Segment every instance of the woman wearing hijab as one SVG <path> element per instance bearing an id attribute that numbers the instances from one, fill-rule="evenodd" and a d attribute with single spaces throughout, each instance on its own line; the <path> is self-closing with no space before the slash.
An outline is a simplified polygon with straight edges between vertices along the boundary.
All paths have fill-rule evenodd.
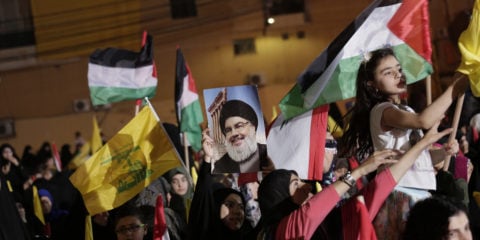
<path id="1" fill-rule="evenodd" d="M 398 160 L 391 159 L 397 156 L 398 152 L 390 150 L 384 150 L 373 154 L 357 168 L 346 174 L 340 179 L 313 196 L 311 192 L 311 186 L 302 182 L 294 171 L 284 170 L 276 170 L 267 175 L 261 183 L 258 191 L 258 197 L 262 214 L 258 239 L 313 239 L 315 233 L 325 218 L 340 200 L 340 197 L 356 184 L 358 179 L 377 169 L 380 165 L 394 163 L 376 176 L 374 180 L 361 190 L 361 194 L 364 207 L 355 209 L 358 197 L 350 199 L 341 209 L 347 211 L 349 215 L 348 221 L 343 221 L 343 239 L 356 239 L 362 234 L 369 234 L 370 239 L 377 239 L 371 227 L 371 221 L 392 189 L 412 165 L 419 154 L 427 147 L 446 134 L 450 133 L 452 129 L 448 129 L 438 133 L 438 122 L 424 137 Z M 320 229 L 328 232 L 330 229 Z"/>
<path id="2" fill-rule="evenodd" d="M 248 221 L 245 221 L 245 208 L 246 204 L 243 195 L 239 191 L 229 188 L 222 184 L 214 181 L 211 172 L 211 159 L 212 153 L 207 151 L 205 154 L 204 161 L 199 170 L 199 176 L 190 210 L 188 224 L 188 239 L 227 239 L 231 240 L 240 239 L 246 239 L 247 234 L 251 231 L 251 226 Z M 213 144 L 213 141 L 207 137 L 207 130 L 203 131 L 203 144 Z"/>
<path id="3" fill-rule="evenodd" d="M 171 186 L 169 193 L 170 195 L 168 202 L 168 207 L 178 213 L 182 218 L 185 223 L 187 222 L 187 218 L 186 207 L 191 201 L 193 197 L 193 187 L 188 179 L 189 177 L 187 173 L 183 167 L 177 167 L 166 172 L 163 176 Z"/>

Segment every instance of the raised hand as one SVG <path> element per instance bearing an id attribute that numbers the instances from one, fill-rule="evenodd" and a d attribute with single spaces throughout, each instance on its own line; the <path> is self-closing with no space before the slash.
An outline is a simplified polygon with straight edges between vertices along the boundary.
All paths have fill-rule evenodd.
<path id="1" fill-rule="evenodd" d="M 209 135 L 209 129 L 207 128 L 202 131 L 202 146 L 205 156 L 204 155 L 204 160 L 208 163 L 210 163 L 214 153 L 213 147 L 214 145 L 214 141 Z"/>
<path id="2" fill-rule="evenodd" d="M 386 164 L 392 164 L 398 162 L 398 160 L 402 154 L 401 151 L 393 149 L 384 149 L 386 150 L 377 151 L 372 154 L 360 165 L 359 170 L 361 170 L 361 175 L 365 176 L 365 175 L 378 169 L 379 166 Z"/>

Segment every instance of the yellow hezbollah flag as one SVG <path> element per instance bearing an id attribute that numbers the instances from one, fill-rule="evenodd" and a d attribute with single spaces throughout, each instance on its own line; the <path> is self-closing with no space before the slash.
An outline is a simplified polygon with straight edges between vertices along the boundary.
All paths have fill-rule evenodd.
<path id="1" fill-rule="evenodd" d="M 93 120 L 93 129 L 91 139 L 91 150 L 92 154 L 96 152 L 101 148 L 102 144 L 102 140 L 101 136 L 100 131 L 96 117 L 94 115 Z"/>
<path id="2" fill-rule="evenodd" d="M 181 165 L 180 159 L 176 151 L 162 125 L 156 120 L 155 116 L 150 107 L 144 107 L 130 122 L 113 137 L 98 151 L 89 159 L 77 169 L 70 179 L 72 183 L 81 193 L 88 211 L 92 215 L 109 210 L 121 205 L 133 197 L 153 181 L 169 170 L 173 168 Z"/>
<path id="3" fill-rule="evenodd" d="M 36 186 L 34 186 L 32 187 L 33 195 L 33 204 L 34 212 L 35 216 L 39 219 L 42 224 L 45 225 L 45 222 L 41 204 L 41 202 L 40 198 L 38 194 L 38 190 Z"/>
<path id="4" fill-rule="evenodd" d="M 471 89 L 473 94 L 477 97 L 480 97 L 480 5 L 479 0 L 476 0 L 474 6 L 470 23 L 468 27 L 461 35 L 459 39 L 458 45 L 462 55 L 462 61 L 457 71 L 465 74 L 469 76 Z"/>

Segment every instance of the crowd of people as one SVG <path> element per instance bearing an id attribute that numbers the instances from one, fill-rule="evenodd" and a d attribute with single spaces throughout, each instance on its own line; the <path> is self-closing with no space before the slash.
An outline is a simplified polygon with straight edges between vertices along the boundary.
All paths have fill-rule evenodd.
<path id="1" fill-rule="evenodd" d="M 122 206 L 91 216 L 93 239 L 153 239 L 155 210 L 158 195 L 162 195 L 168 239 L 304 239 L 475 239 L 480 238 L 480 178 L 479 174 L 480 152 L 480 100 L 468 93 L 468 79 L 462 75 L 455 76 L 451 83 L 434 102 L 417 113 L 403 99 L 408 87 L 401 66 L 391 48 L 384 48 L 373 52 L 360 66 L 357 78 L 357 91 L 355 104 L 343 119 L 345 133 L 336 139 L 330 133 L 335 129 L 328 129 L 323 166 L 324 180 L 316 182 L 301 178 L 294 170 L 277 168 L 267 156 L 268 147 L 248 138 L 256 132 L 258 120 L 248 107 L 238 102 L 228 102 L 221 116 L 221 129 L 229 146 L 222 158 L 235 163 L 235 169 L 242 170 L 242 165 L 253 159 L 265 159 L 256 166 L 261 169 L 253 178 L 239 179 L 243 171 L 228 173 L 228 167 L 215 162 L 212 137 L 207 127 L 202 133 L 202 154 L 194 164 L 199 180 L 192 181 L 192 172 L 182 167 L 171 169 Z M 85 239 L 85 218 L 88 214 L 81 196 L 67 178 L 76 170 L 65 168 L 60 172 L 54 161 L 50 145 L 47 141 L 36 153 L 31 146 L 26 146 L 21 157 L 8 142 L 0 146 L 1 171 L 0 176 L 0 239 Z M 452 110 L 457 97 L 466 92 L 465 108 L 458 129 L 451 129 Z M 75 150 L 71 151 L 68 143 L 61 148 L 62 165 L 67 166 L 83 143 L 76 132 Z M 180 155 L 184 158 L 178 130 L 173 124 L 163 124 Z M 41 213 L 36 212 L 33 199 L 37 196 L 40 200 Z M 454 141 L 447 140 L 451 132 L 456 132 Z M 241 115 L 231 110 L 246 109 Z M 246 155 L 244 149 L 253 150 Z"/>

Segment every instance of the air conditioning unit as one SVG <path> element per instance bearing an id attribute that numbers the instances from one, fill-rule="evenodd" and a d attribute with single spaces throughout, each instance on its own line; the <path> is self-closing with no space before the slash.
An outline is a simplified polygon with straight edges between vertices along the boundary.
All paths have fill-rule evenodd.
<path id="1" fill-rule="evenodd" d="M 261 73 L 251 73 L 253 74 L 248 74 L 246 78 L 246 83 L 252 85 L 256 85 L 257 87 L 261 87 L 265 85 L 266 84 L 266 80 L 263 74 Z"/>
<path id="2" fill-rule="evenodd" d="M 73 110 L 76 112 L 86 112 L 90 111 L 91 105 L 90 100 L 88 99 L 75 99 L 73 102 Z"/>
<path id="3" fill-rule="evenodd" d="M 14 137 L 15 135 L 15 131 L 14 122 L 12 118 L 3 118 L 5 119 L 0 119 L 0 138 L 7 138 Z"/>

